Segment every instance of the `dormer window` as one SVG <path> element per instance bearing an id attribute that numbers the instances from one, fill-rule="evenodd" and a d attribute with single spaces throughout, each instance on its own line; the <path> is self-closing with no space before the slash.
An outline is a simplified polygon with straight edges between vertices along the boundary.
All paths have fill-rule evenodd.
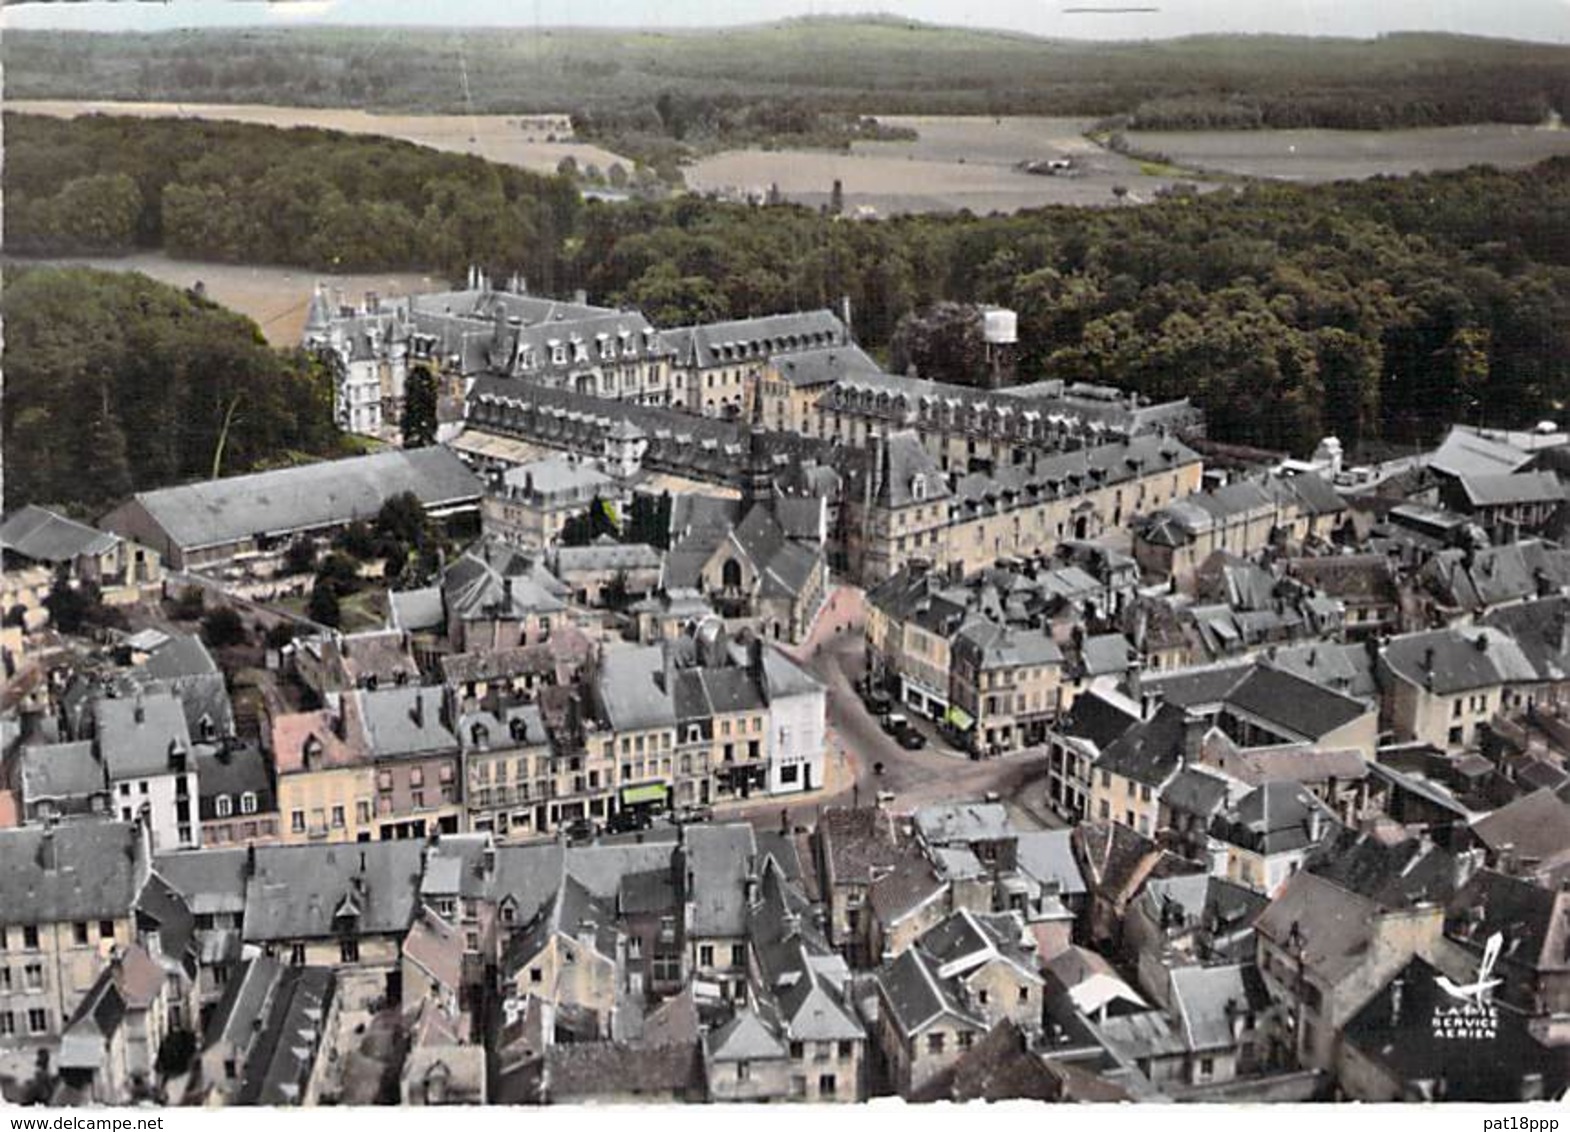
<path id="1" fill-rule="evenodd" d="M 240 804 L 241 813 L 247 815 L 253 814 L 257 812 L 258 804 L 257 795 L 253 792 L 246 792 L 241 795 Z"/>
<path id="2" fill-rule="evenodd" d="M 552 347 L 552 356 L 553 364 L 558 365 L 563 365 L 567 363 L 567 357 L 566 346 L 562 344 L 557 344 Z"/>
<path id="3" fill-rule="evenodd" d="M 913 477 L 911 485 L 911 492 L 913 499 L 919 502 L 925 500 L 927 496 L 927 479 L 925 475 L 919 474 Z"/>
<path id="4" fill-rule="evenodd" d="M 226 795 L 219 795 L 215 801 L 215 815 L 221 818 L 229 817 L 232 812 L 232 800 L 230 796 Z"/>

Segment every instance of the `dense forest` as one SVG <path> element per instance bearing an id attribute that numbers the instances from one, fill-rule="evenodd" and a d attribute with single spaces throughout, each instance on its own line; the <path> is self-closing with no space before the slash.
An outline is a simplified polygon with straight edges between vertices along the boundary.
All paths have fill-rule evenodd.
<path id="1" fill-rule="evenodd" d="M 266 347 L 254 322 L 200 298 L 131 273 L 30 268 L 7 271 L 3 295 L 6 391 L 3 437 L 8 469 L 6 505 L 55 504 L 91 520 L 132 492 L 211 475 L 235 473 L 297 457 L 344 454 L 346 442 L 333 425 L 331 375 L 317 362 L 298 351 L 282 353 Z"/>
<path id="2" fill-rule="evenodd" d="M 1002 303 L 1019 311 L 1024 380 L 1054 376 L 1115 382 L 1157 397 L 1192 395 L 1207 409 L 1215 438 L 1302 452 L 1333 431 L 1355 452 L 1369 444 L 1425 442 L 1452 419 L 1518 425 L 1562 413 L 1570 378 L 1570 159 L 1511 173 L 1487 169 L 1321 186 L 1243 185 L 1147 205 L 1100 209 L 1054 207 L 1010 216 L 928 215 L 860 223 L 785 204 L 751 208 L 688 196 L 662 202 L 579 204 L 564 183 L 404 145 L 321 133 L 178 121 L 48 120 L 7 118 L 6 231 L 38 251 L 70 249 L 97 230 L 194 258 L 448 270 L 483 263 L 497 279 L 520 269 L 544 293 L 585 289 L 595 300 L 639 307 L 660 326 L 851 302 L 857 340 L 887 358 L 903 319 L 944 300 Z M 56 231 L 40 220 L 59 213 L 76 218 Z"/>
<path id="3" fill-rule="evenodd" d="M 575 226 L 580 197 L 569 181 L 395 140 L 303 128 L 288 130 L 239 123 L 91 116 L 70 121 L 6 114 L 5 239 L 10 252 L 115 254 L 159 246 L 175 256 L 226 262 L 299 264 L 330 271 L 382 270 L 409 266 L 457 272 L 476 256 L 531 266 L 530 278 L 546 288 L 555 284 L 547 263 L 534 270 L 537 248 L 560 248 Z"/>
<path id="4" fill-rule="evenodd" d="M 834 222 L 794 207 L 746 208 L 693 200 L 585 211 L 581 244 L 564 271 L 592 293 L 639 305 L 661 324 L 833 303 L 848 294 L 859 341 L 878 350 L 891 344 L 907 314 L 946 299 L 1000 303 L 1019 311 L 1022 380 L 1055 377 L 1113 382 L 1157 397 L 1192 396 L 1207 409 L 1215 438 L 1306 453 L 1325 432 L 1336 432 L 1353 452 L 1374 441 L 1410 443 L 1431 439 L 1450 420 L 1519 424 L 1559 413 L 1570 388 L 1570 161 L 1560 160 L 1513 174 L 1488 169 L 1319 187 L 1264 185 L 1122 209 L 1051 208 L 1007 217 L 905 217 L 874 223 Z"/>
<path id="5" fill-rule="evenodd" d="M 10 31 L 3 45 L 7 97 L 275 103 L 466 113 L 572 112 L 584 133 L 603 138 L 635 134 L 686 146 L 718 133 L 741 143 L 769 136 L 794 142 L 815 137 L 839 145 L 859 127 L 860 116 L 898 114 L 1037 114 L 1091 117 L 1130 115 L 1144 128 L 1295 126 L 1409 127 L 1492 121 L 1536 123 L 1570 105 L 1570 47 L 1432 34 L 1391 35 L 1375 40 L 1241 36 L 1126 43 L 1050 41 L 1022 34 L 936 27 L 894 18 L 851 17 L 789 20 L 768 25 L 679 32 L 517 28 L 454 30 L 327 27 L 181 31 L 137 35 Z"/>

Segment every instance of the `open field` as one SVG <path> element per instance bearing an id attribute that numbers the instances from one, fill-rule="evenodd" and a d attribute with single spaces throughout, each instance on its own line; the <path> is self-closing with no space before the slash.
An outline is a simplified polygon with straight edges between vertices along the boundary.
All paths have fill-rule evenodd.
<path id="1" fill-rule="evenodd" d="M 813 151 L 729 151 L 699 161 L 686 169 L 687 184 L 696 190 L 738 194 L 763 194 L 773 182 L 786 199 L 814 206 L 828 201 L 834 179 L 842 181 L 847 209 L 870 208 L 882 214 L 968 209 L 975 213 L 1008 212 L 1050 204 L 1114 205 L 1113 186 L 1126 186 L 1130 200 L 1148 200 L 1174 178 L 1146 175 L 1135 161 L 1100 149 L 1083 136 L 1089 121 L 1065 118 L 912 116 L 881 118 L 885 124 L 916 129 L 916 141 L 856 142 L 848 154 Z M 1016 169 L 1018 162 L 1067 158 L 1076 164 L 1073 176 L 1042 176 Z"/>
<path id="2" fill-rule="evenodd" d="M 1570 154 L 1570 129 L 1488 124 L 1467 126 L 1371 132 L 1309 129 L 1295 130 L 1129 132 L 1128 141 L 1138 152 L 1162 154 L 1185 167 L 1256 177 L 1313 182 L 1457 169 L 1479 164 L 1518 169 L 1554 156 Z"/>
<path id="3" fill-rule="evenodd" d="M 443 151 L 476 155 L 488 160 L 550 174 L 564 157 L 573 156 L 581 167 L 593 162 L 603 169 L 616 162 L 631 163 L 599 146 L 571 141 L 549 141 L 548 137 L 570 136 L 571 127 L 565 115 L 421 115 L 288 106 L 186 103 L 45 100 L 6 100 L 6 110 L 69 118 L 94 113 L 138 117 L 176 117 L 234 121 L 286 128 L 303 126 L 400 139 Z"/>
<path id="4" fill-rule="evenodd" d="M 710 29 L 474 28 L 277 27 L 123 35 L 9 30 L 2 45 L 7 93 L 16 98 L 107 98 L 135 101 L 270 103 L 503 113 L 653 110 L 661 94 L 703 99 L 734 98 L 758 107 L 786 103 L 859 114 L 1011 114 L 1085 117 L 1139 113 L 1169 100 L 1216 96 L 1251 101 L 1265 125 L 1391 127 L 1494 120 L 1532 122 L 1570 100 L 1570 47 L 1436 34 L 1395 34 L 1373 40 L 1271 36 L 1196 36 L 1173 40 L 1115 43 L 1053 41 L 1025 34 L 939 27 L 897 17 L 808 18 Z"/>
<path id="5" fill-rule="evenodd" d="M 11 258 L 6 263 L 89 267 L 109 271 L 137 271 L 165 284 L 185 288 L 202 281 L 209 299 L 255 320 L 272 346 L 288 347 L 300 344 L 308 302 L 317 279 L 342 292 L 346 301 L 356 299 L 369 290 L 385 295 L 437 290 L 447 282 L 431 275 L 403 274 L 320 276 L 298 269 L 173 260 L 156 252 L 118 258 L 94 257 L 52 257 L 46 260 Z"/>

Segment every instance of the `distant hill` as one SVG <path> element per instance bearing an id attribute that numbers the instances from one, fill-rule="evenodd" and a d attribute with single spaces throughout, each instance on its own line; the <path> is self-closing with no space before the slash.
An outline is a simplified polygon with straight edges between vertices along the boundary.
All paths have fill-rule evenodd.
<path id="1" fill-rule="evenodd" d="M 658 97 L 748 104 L 768 100 L 836 114 L 957 113 L 1095 116 L 1148 113 L 1170 128 L 1174 101 L 1191 113 L 1196 102 L 1212 107 L 1191 124 L 1405 126 L 1485 121 L 1535 122 L 1570 103 L 1570 47 L 1440 34 L 1397 34 L 1373 40 L 1247 36 L 1200 36 L 1155 42 L 1101 43 L 1045 40 L 1022 34 L 935 26 L 896 16 L 797 19 L 735 28 L 677 31 L 589 29 L 383 29 L 322 26 L 110 34 L 9 30 L 1 47 L 8 97 L 274 103 L 455 112 L 525 113 L 561 110 L 619 118 L 635 111 L 649 116 Z M 640 128 L 659 131 L 665 124 L 654 118 Z"/>

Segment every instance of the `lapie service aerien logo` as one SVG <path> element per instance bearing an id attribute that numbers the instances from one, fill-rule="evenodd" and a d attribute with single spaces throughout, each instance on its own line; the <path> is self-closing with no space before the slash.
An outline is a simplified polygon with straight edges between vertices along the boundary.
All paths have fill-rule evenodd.
<path id="1" fill-rule="evenodd" d="M 1487 941 L 1474 981 L 1460 986 L 1442 974 L 1435 980 L 1450 1000 L 1435 1006 L 1432 1017 L 1434 1037 L 1447 1040 L 1473 1040 L 1492 1039 L 1497 1035 L 1498 1017 L 1493 1001 L 1493 991 L 1503 980 L 1492 976 L 1503 947 L 1503 933 L 1495 932 Z"/>

